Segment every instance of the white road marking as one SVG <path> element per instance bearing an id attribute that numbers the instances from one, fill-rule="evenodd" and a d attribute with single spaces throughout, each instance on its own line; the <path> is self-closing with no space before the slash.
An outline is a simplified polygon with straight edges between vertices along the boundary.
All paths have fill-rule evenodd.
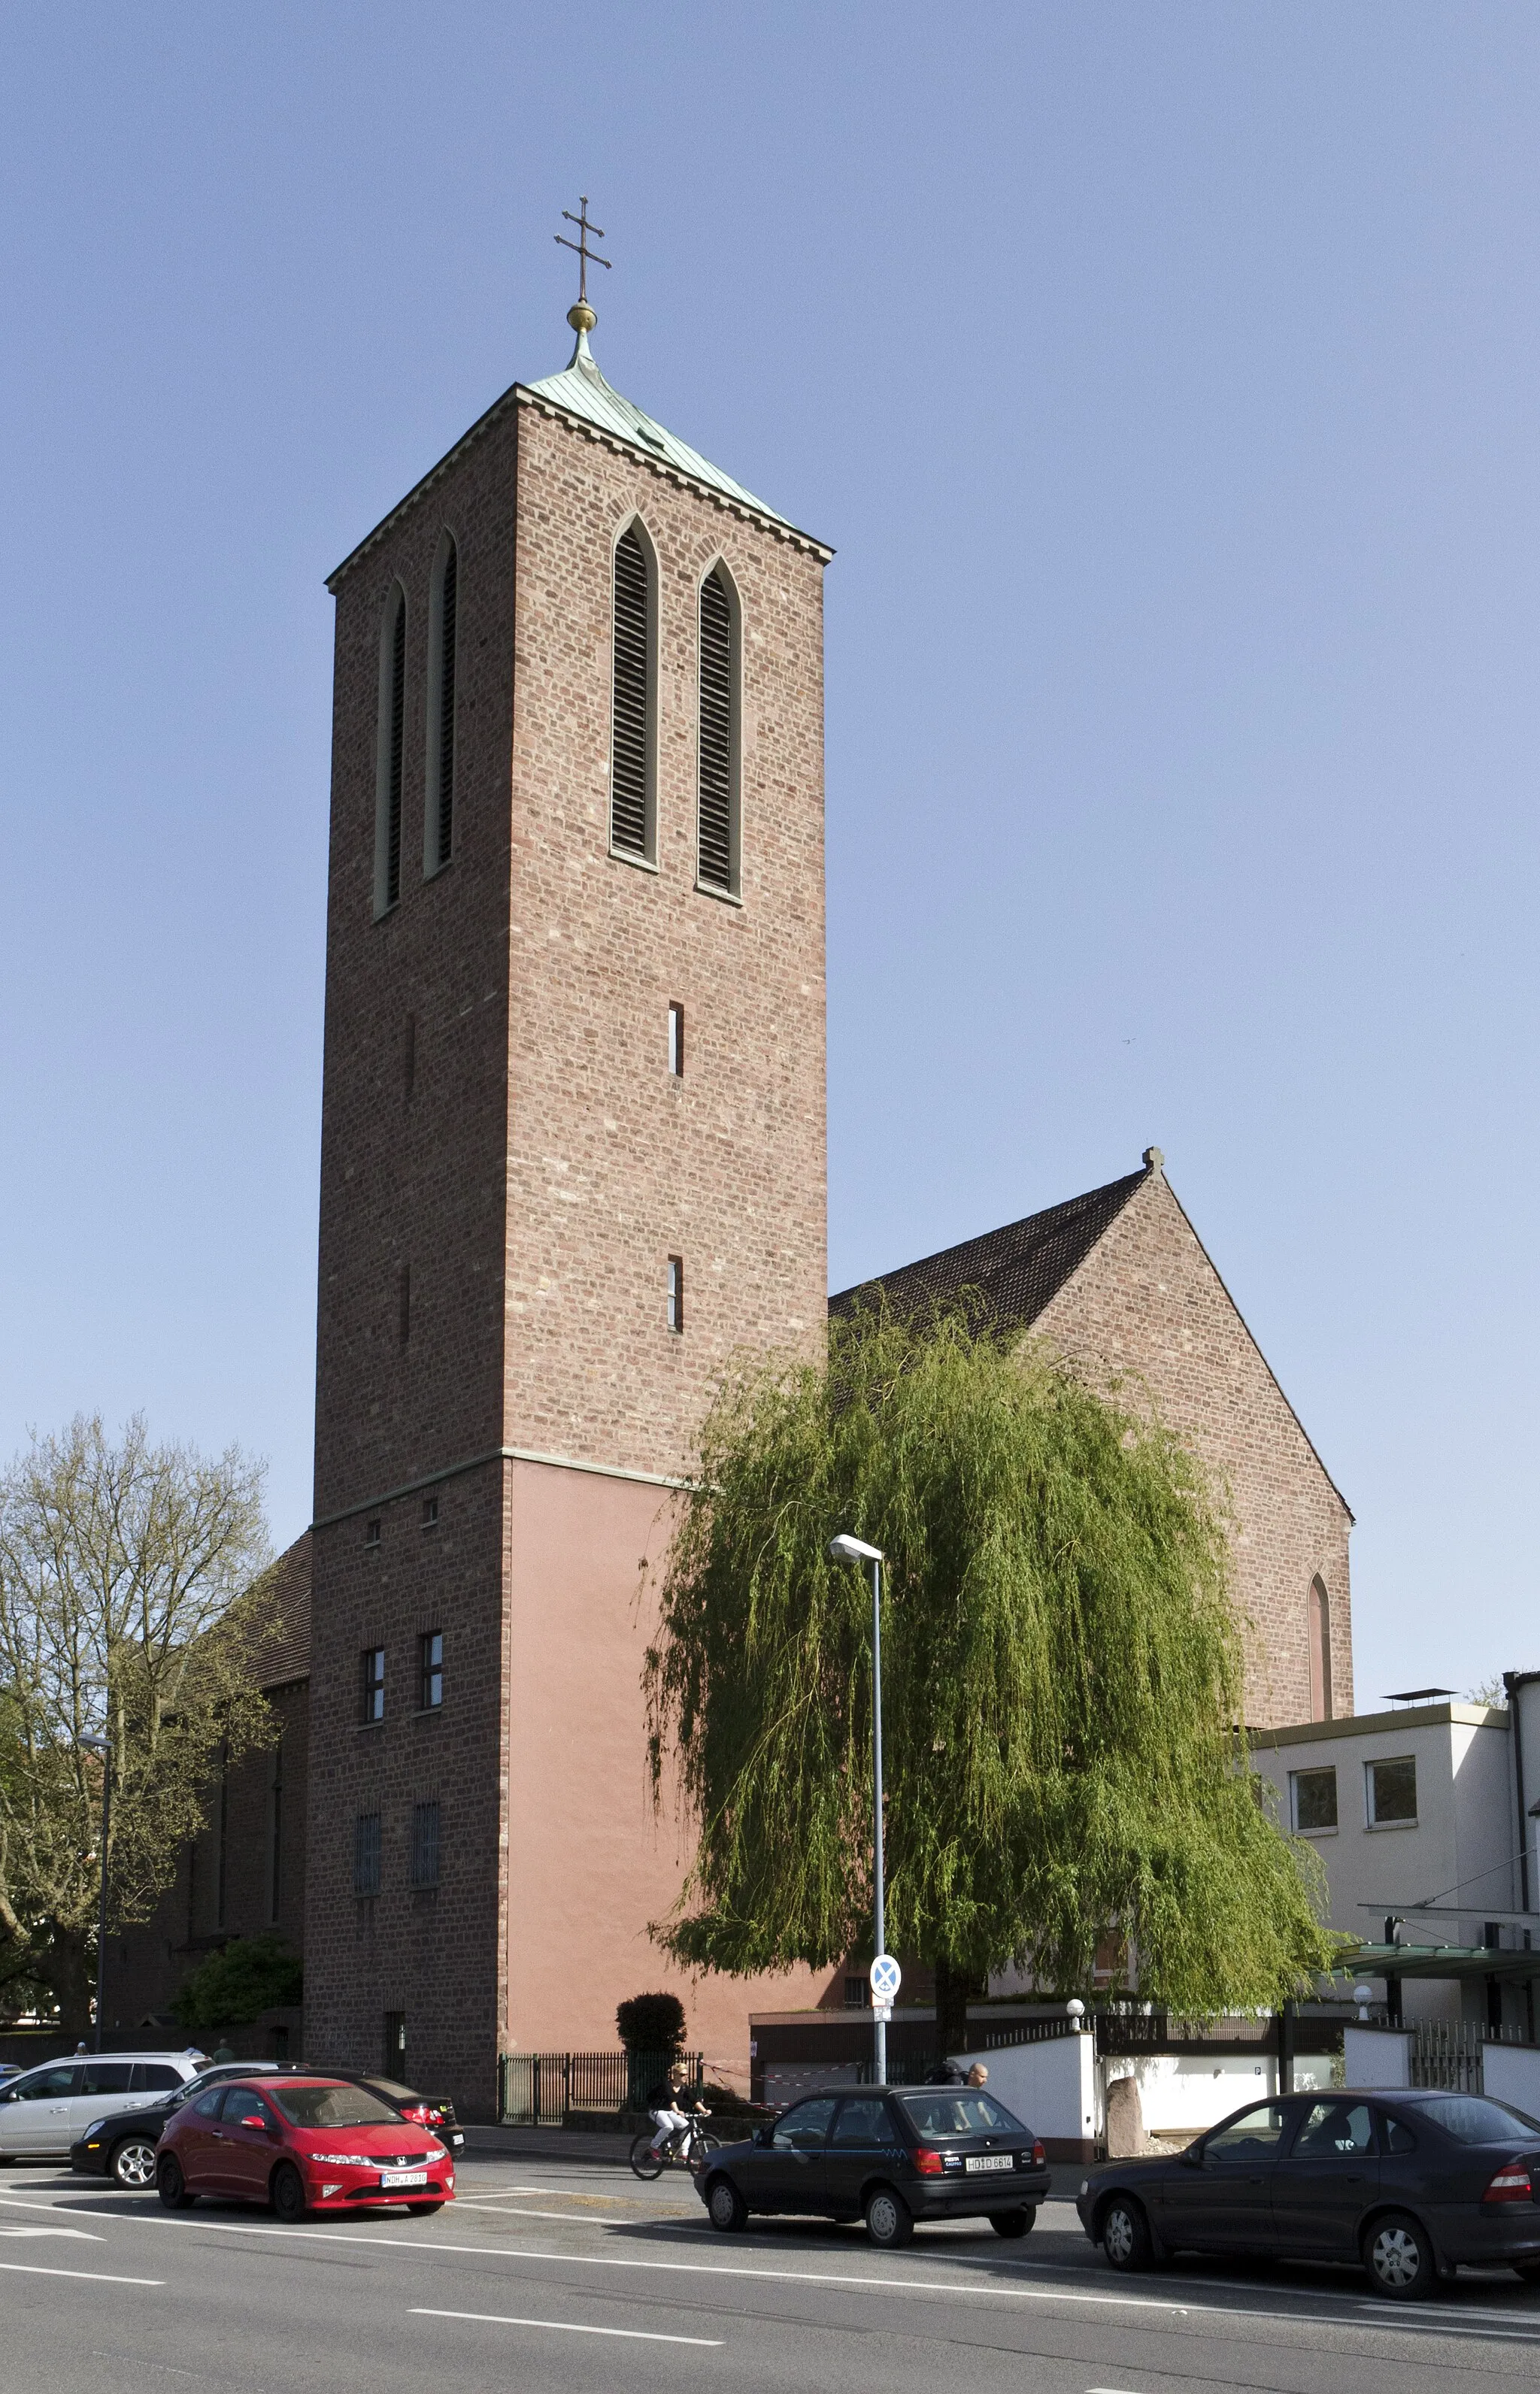
<path id="1" fill-rule="evenodd" d="M 34 2227 L 6 2225 L 0 2227 L 0 2236 L 9 2239 L 68 2238 L 83 2241 L 105 2241 L 100 2235 L 69 2227 Z"/>
<path id="2" fill-rule="evenodd" d="M 118 2276 L 33 2265 L 27 2265 L 0 2262 L 0 2269 L 11 2273 L 46 2275 L 54 2278 L 64 2278 L 113 2284 L 151 2288 L 163 2287 L 165 2282 L 135 2277 Z"/>
<path id="3" fill-rule="evenodd" d="M 719 2348 L 725 2340 L 621 2329 L 503 2315 L 476 2314 L 464 2311 L 411 2307 L 412 2315 L 474 2322 L 480 2323 L 517 2325 L 561 2332 L 585 2334 L 634 2340 L 661 2341 L 668 2344 Z"/>

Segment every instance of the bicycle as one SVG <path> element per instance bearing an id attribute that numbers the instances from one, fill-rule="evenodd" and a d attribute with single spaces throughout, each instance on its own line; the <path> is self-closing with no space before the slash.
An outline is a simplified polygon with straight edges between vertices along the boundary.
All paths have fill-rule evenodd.
<path id="1" fill-rule="evenodd" d="M 665 2167 L 683 2166 L 694 2176 L 710 2153 L 719 2149 L 723 2139 L 703 2127 L 700 2115 L 692 2117 L 682 2136 L 675 2130 L 660 2152 L 653 2148 L 652 2130 L 637 2136 L 630 2150 L 629 2162 L 635 2176 L 647 2182 L 659 2178 Z"/>

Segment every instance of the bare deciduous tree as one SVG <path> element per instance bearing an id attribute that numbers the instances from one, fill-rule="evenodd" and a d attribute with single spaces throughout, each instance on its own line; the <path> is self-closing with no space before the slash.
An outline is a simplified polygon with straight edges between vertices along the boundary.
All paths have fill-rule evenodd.
<path id="1" fill-rule="evenodd" d="M 108 1874 L 110 1930 L 145 1918 L 173 1877 L 181 1843 L 204 1825 L 204 1799 L 221 1748 L 230 1757 L 270 1740 L 270 1713 L 253 1675 L 254 1653 L 270 1614 L 262 1575 L 270 1557 L 261 1503 L 263 1468 L 232 1449 L 215 1460 L 179 1444 L 151 1445 L 143 1418 L 135 1416 L 114 1442 L 98 1417 L 78 1416 L 62 1433 L 37 1438 L 0 1478 L 0 1990 L 54 1996 L 66 2027 L 82 2031 L 89 2019 L 99 1894 L 102 1759 L 82 1737 L 109 1737 L 112 1777 Z"/>

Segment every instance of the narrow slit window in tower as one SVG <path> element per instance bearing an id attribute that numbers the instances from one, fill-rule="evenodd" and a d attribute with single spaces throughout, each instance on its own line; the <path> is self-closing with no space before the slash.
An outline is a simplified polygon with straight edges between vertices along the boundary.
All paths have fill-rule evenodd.
<path id="1" fill-rule="evenodd" d="M 651 862 L 652 854 L 652 592 L 648 556 L 638 526 L 631 524 L 616 543 L 613 570 L 613 677 L 611 796 L 611 846 L 614 851 Z"/>
<path id="2" fill-rule="evenodd" d="M 733 600 L 722 570 L 715 569 L 701 585 L 699 622 L 698 875 L 700 885 L 736 895 L 739 877 L 737 629 Z"/>

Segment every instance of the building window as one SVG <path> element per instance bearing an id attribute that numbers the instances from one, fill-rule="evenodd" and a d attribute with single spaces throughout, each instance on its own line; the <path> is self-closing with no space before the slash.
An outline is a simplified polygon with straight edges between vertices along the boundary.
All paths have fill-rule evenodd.
<path id="1" fill-rule="evenodd" d="M 613 562 L 612 664 L 612 718 L 610 843 L 612 853 L 648 863 L 655 863 L 656 632 L 656 564 L 650 544 L 638 521 L 630 522 L 616 542 Z"/>
<path id="2" fill-rule="evenodd" d="M 698 849 L 697 879 L 701 887 L 735 895 L 739 888 L 740 805 L 739 625 L 736 594 L 724 566 L 717 564 L 701 585 L 699 610 Z"/>
<path id="3" fill-rule="evenodd" d="M 843 2004 L 846 2008 L 865 2008 L 868 1999 L 868 1980 L 862 1976 L 846 1974 L 843 1980 Z"/>
<path id="4" fill-rule="evenodd" d="M 408 1015 L 405 1019 L 402 1054 L 404 1099 L 409 1105 L 414 1095 L 415 1064 L 415 1015 Z"/>
<path id="5" fill-rule="evenodd" d="M 1315 1721 L 1329 1721 L 1333 1717 L 1331 1661 L 1330 1600 L 1323 1580 L 1318 1576 L 1312 1581 L 1308 1597 L 1308 1631 L 1310 1718 Z"/>
<path id="6" fill-rule="evenodd" d="M 381 1542 L 381 1521 L 376 1519 L 369 1521 L 366 1526 L 364 1542 L 367 1548 L 377 1548 Z"/>
<path id="7" fill-rule="evenodd" d="M 1334 1766 L 1290 1772 L 1292 1824 L 1296 1833 L 1308 1834 L 1335 1830 L 1338 1824 L 1336 1773 Z"/>
<path id="8" fill-rule="evenodd" d="M 400 899 L 406 639 L 406 598 L 400 582 L 393 585 L 386 604 L 381 634 L 376 757 L 376 811 L 375 912 L 377 918 L 394 907 Z"/>
<path id="9" fill-rule="evenodd" d="M 386 2075 L 400 2080 L 404 2077 L 407 2049 L 406 2017 L 403 2012 L 387 2012 L 384 2016 L 384 2071 Z"/>
<path id="10" fill-rule="evenodd" d="M 270 1767 L 268 1905 L 270 1921 L 276 1922 L 280 1917 L 283 1889 L 282 1870 L 283 1778 L 283 1738 L 281 1731 L 272 1750 Z"/>
<path id="11" fill-rule="evenodd" d="M 682 1077 L 684 1071 L 684 1008 L 682 1003 L 671 1002 L 668 1008 L 668 1072 L 673 1077 Z"/>
<path id="12" fill-rule="evenodd" d="M 357 1816 L 355 1822 L 354 1853 L 354 1893 L 359 1896 L 377 1895 L 381 1886 L 381 1817 L 378 1811 Z"/>
<path id="13" fill-rule="evenodd" d="M 440 1860 L 440 1806 L 437 1801 L 415 1803 L 412 1825 L 411 1877 L 414 1888 L 435 1888 L 439 1885 Z"/>
<path id="14" fill-rule="evenodd" d="M 455 747 L 456 625 L 457 622 L 457 547 L 447 528 L 441 536 L 430 587 L 428 637 L 428 749 L 424 870 L 428 876 L 448 863 L 453 852 Z"/>
<path id="15" fill-rule="evenodd" d="M 420 1705 L 423 1710 L 436 1709 L 441 1706 L 443 1691 L 443 1640 L 441 1631 L 424 1633 L 420 1640 Z"/>
<path id="16" fill-rule="evenodd" d="M 363 1650 L 361 1655 L 361 1718 L 366 1725 L 382 1721 L 385 1714 L 385 1681 L 386 1650 L 375 1647 Z"/>
<path id="17" fill-rule="evenodd" d="M 439 1500 L 436 1494 L 424 1499 L 422 1509 L 422 1527 L 425 1531 L 437 1527 L 439 1519 Z"/>
<path id="18" fill-rule="evenodd" d="M 1414 1756 L 1367 1763 L 1365 1769 L 1367 1822 L 1371 1827 L 1416 1822 L 1417 1815 L 1415 1764 Z"/>
<path id="19" fill-rule="evenodd" d="M 403 1262 L 399 1268 L 398 1284 L 399 1340 L 402 1348 L 409 1343 L 411 1325 L 411 1277 L 410 1265 Z"/>
<path id="20" fill-rule="evenodd" d="M 682 1257 L 671 1255 L 667 1261 L 666 1303 L 668 1327 L 671 1332 L 681 1333 L 684 1325 L 683 1272 Z"/>

